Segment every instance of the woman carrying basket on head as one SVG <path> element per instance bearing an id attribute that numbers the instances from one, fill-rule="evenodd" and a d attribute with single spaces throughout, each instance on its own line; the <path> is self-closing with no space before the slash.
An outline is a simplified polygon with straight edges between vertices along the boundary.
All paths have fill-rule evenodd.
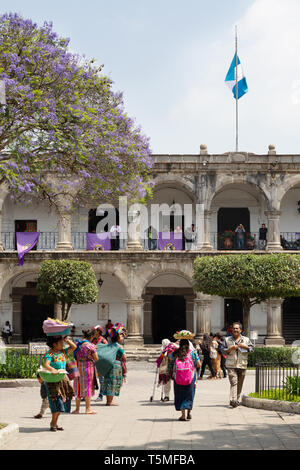
<path id="1" fill-rule="evenodd" d="M 181 411 L 180 421 L 184 421 L 192 419 L 191 411 L 193 407 L 193 403 L 195 394 L 196 380 L 196 370 L 200 370 L 200 361 L 197 352 L 190 349 L 189 340 L 193 339 L 195 335 L 188 331 L 182 330 L 174 335 L 175 339 L 180 340 L 179 349 L 172 353 L 169 357 L 170 373 L 172 374 L 174 381 L 174 387 L 175 407 L 176 411 Z"/>

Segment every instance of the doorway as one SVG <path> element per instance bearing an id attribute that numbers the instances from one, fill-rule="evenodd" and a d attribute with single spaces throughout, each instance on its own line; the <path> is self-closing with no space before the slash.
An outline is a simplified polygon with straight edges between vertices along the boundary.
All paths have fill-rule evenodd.
<path id="1" fill-rule="evenodd" d="M 231 230 L 233 233 L 240 223 L 244 226 L 246 234 L 250 232 L 250 212 L 248 208 L 220 208 L 218 211 L 218 217 L 217 222 L 218 226 L 217 230 L 219 235 L 223 234 L 224 231 Z M 223 241 L 218 236 L 218 249 L 223 249 Z M 236 238 L 235 236 L 233 248 L 237 248 L 236 243 Z"/>
<path id="2" fill-rule="evenodd" d="M 300 310 L 300 297 L 291 297 L 293 298 L 288 298 L 284 300 L 282 310 L 283 314 L 282 315 L 282 334 L 285 340 L 286 344 L 291 344 L 295 341 L 300 339 L 300 318 L 299 314 Z"/>
<path id="3" fill-rule="evenodd" d="M 161 343 L 162 339 L 168 338 L 170 341 L 174 341 L 173 336 L 175 332 L 186 328 L 186 302 L 184 296 L 176 295 L 155 295 L 152 300 L 152 331 L 154 344 L 158 344 Z"/>
<path id="4" fill-rule="evenodd" d="M 235 322 L 240 322 L 243 326 L 243 308 L 242 303 L 240 300 L 236 299 L 224 299 L 224 310 L 225 314 L 224 317 L 225 327 L 225 331 L 231 325 Z"/>
<path id="5" fill-rule="evenodd" d="M 38 297 L 34 295 L 24 295 L 22 298 L 22 338 L 23 344 L 27 343 L 34 340 L 44 340 L 46 337 L 42 329 L 43 321 L 49 317 L 53 318 L 54 309 L 54 305 L 43 305 L 38 303 Z"/>

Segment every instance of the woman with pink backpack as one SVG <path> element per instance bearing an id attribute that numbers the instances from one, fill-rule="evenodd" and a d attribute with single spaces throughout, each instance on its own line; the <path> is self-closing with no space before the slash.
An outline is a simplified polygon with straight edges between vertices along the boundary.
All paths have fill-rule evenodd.
<path id="1" fill-rule="evenodd" d="M 184 421 L 192 419 L 191 411 L 193 407 L 193 403 L 195 394 L 196 382 L 196 370 L 200 370 L 200 362 L 199 357 L 196 351 L 192 351 L 190 348 L 189 340 L 193 339 L 195 335 L 185 329 L 173 335 L 175 339 L 180 340 L 179 349 L 177 350 L 169 356 L 169 360 L 170 374 L 173 378 L 174 382 L 174 402 L 176 411 L 181 411 L 181 416 L 178 421 Z"/>

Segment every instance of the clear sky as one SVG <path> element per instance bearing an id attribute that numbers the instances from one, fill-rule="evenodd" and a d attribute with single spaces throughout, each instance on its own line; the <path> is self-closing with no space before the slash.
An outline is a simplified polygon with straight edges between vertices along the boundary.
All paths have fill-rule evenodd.
<path id="1" fill-rule="evenodd" d="M 207 144 L 209 153 L 222 153 L 233 150 L 235 146 L 235 101 L 224 80 L 234 54 L 234 25 L 239 24 L 239 54 L 249 86 L 249 93 L 240 99 L 240 150 L 266 154 L 269 144 L 275 144 L 279 153 L 300 153 L 300 32 L 298 24 L 300 16 L 300 0 L 136 0 L 53 0 L 49 2 L 37 0 L 1 0 L 0 8 L 2 13 L 14 11 L 41 24 L 44 20 L 53 21 L 55 31 L 71 40 L 70 48 L 104 64 L 104 72 L 114 80 L 115 89 L 123 91 L 126 109 L 151 139 L 151 146 L 154 153 L 197 154 L 201 143 Z"/>

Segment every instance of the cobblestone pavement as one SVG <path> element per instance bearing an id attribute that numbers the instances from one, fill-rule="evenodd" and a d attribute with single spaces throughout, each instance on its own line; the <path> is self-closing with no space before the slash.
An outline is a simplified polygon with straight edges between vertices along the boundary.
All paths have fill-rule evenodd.
<path id="1" fill-rule="evenodd" d="M 100 403 L 94 403 L 93 408 L 98 411 L 98 415 L 84 415 L 84 405 L 80 415 L 61 415 L 59 422 L 65 428 L 64 432 L 49 433 L 50 412 L 49 408 L 41 421 L 31 417 L 39 411 L 40 403 L 39 387 L 30 388 L 0 389 L 0 422 L 17 422 L 20 428 L 19 438 L 4 448 L 10 450 L 29 449 L 36 450 L 40 449 L 125 450 L 137 449 L 178 450 L 211 449 L 300 449 L 300 415 L 296 415 L 252 409 L 241 406 L 235 410 L 228 407 L 229 384 L 228 379 L 211 381 L 207 380 L 198 381 L 192 421 L 178 422 L 179 413 L 175 411 L 173 402 L 163 403 L 159 401 L 161 391 L 157 392 L 153 404 L 149 401 L 152 391 L 154 376 L 154 365 L 147 363 L 129 363 L 128 383 L 122 387 L 121 394 L 117 401 L 119 407 L 107 407 Z M 244 392 L 248 393 L 254 390 L 254 371 L 249 371 L 245 379 Z"/>

